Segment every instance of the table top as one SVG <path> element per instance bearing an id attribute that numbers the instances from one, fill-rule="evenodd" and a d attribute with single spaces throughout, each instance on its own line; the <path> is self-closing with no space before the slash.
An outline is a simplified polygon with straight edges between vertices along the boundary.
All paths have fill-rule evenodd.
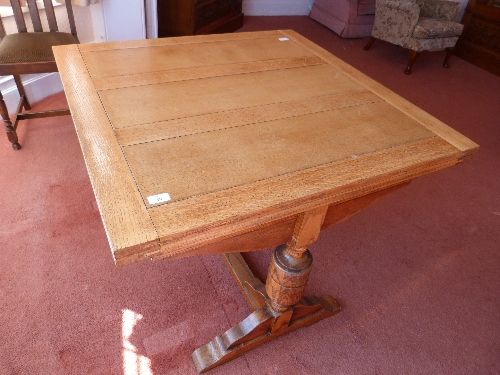
<path id="1" fill-rule="evenodd" d="M 286 30 L 183 37 L 54 47 L 55 56 L 96 198 L 116 264 L 122 265 L 141 260 L 203 254 L 207 245 L 245 233 L 316 207 L 335 204 L 401 184 L 421 175 L 456 164 L 477 151 L 476 144 L 295 32 Z"/>

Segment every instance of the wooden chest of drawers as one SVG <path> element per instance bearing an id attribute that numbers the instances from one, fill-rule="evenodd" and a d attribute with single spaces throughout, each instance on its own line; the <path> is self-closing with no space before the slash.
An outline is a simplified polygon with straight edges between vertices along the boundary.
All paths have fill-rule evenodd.
<path id="1" fill-rule="evenodd" d="M 204 34 L 231 32 L 236 30 L 241 27 L 243 23 L 242 0 L 157 0 L 158 20 L 158 37 Z"/>
<path id="2" fill-rule="evenodd" d="M 464 30 L 456 46 L 455 53 L 459 57 L 495 74 L 500 76 L 500 0 L 470 0 L 466 9 L 462 22 L 464 25 Z"/>

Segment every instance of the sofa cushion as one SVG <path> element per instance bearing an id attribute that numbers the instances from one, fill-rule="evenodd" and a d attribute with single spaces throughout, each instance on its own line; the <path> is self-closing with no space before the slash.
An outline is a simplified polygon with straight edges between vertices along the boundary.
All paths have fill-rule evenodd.
<path id="1" fill-rule="evenodd" d="M 430 18 L 420 17 L 414 29 L 413 33 L 413 37 L 418 38 L 433 38 L 446 37 L 459 36 L 463 29 L 463 25 L 458 23 L 447 21 Z"/>

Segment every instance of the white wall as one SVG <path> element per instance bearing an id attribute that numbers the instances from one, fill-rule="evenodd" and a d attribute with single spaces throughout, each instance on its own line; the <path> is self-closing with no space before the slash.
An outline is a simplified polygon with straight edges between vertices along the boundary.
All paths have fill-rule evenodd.
<path id="1" fill-rule="evenodd" d="M 122 0 L 102 0 L 103 19 L 106 33 L 106 41 L 134 40 L 146 38 L 145 11 L 144 0 L 128 0 L 125 2 Z"/>

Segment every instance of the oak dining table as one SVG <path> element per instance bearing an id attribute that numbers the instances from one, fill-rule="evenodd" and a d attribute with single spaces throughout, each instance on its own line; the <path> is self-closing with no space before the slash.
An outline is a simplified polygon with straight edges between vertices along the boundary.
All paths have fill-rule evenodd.
<path id="1" fill-rule="evenodd" d="M 283 334 L 338 313 L 341 308 L 332 296 L 305 296 L 304 292 L 312 266 L 312 254 L 308 249 L 318 238 L 320 232 L 348 218 L 382 197 L 404 186 L 417 177 L 449 167 L 468 159 L 479 149 L 477 144 L 294 31 L 268 31 L 59 46 L 54 48 L 55 57 L 113 258 L 118 267 L 140 261 L 163 259 L 170 261 L 184 257 L 220 253 L 227 264 L 252 311 L 246 319 L 192 353 L 196 370 L 201 373 L 243 354 L 252 348 Z M 240 253 L 265 249 L 275 246 L 265 283 L 254 276 Z M 200 316 L 200 325 L 208 321 Z"/>

